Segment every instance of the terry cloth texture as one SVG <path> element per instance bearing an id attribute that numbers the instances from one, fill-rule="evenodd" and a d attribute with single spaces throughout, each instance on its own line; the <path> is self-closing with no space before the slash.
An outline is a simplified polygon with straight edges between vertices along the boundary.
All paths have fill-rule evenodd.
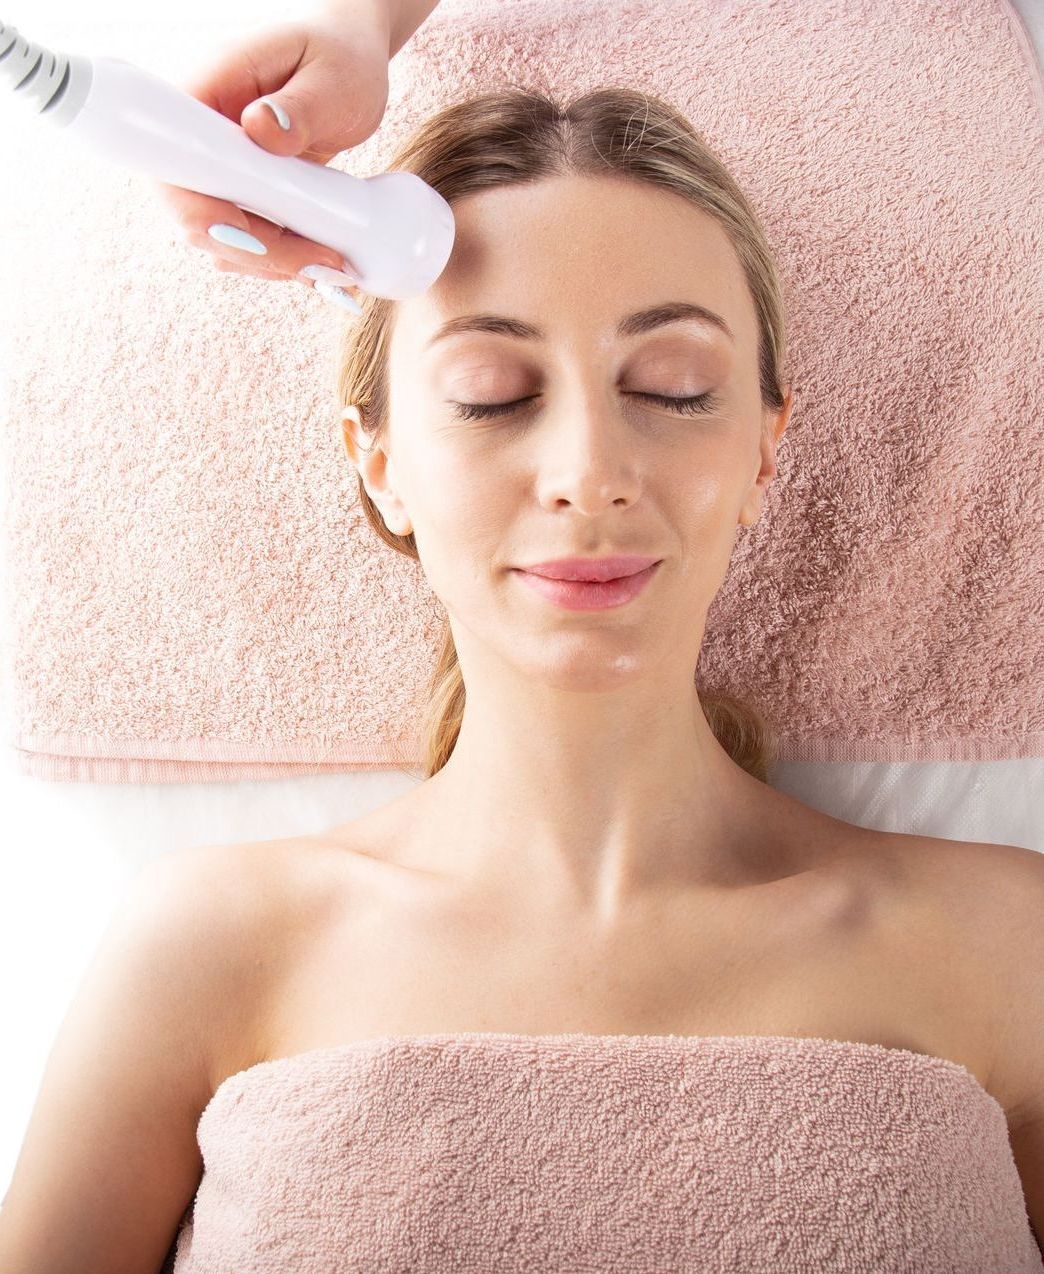
<path id="1" fill-rule="evenodd" d="M 218 1088 L 197 1124 L 204 1174 L 163 1274 L 603 1274 L 837 1274 L 1040 1274 L 1044 1264 L 1032 1232 L 1002 1107 L 964 1066 L 950 1060 L 883 1045 L 812 1038 L 558 1035 L 463 1033 L 382 1037 L 263 1062 L 229 1077 Z"/>
<path id="2" fill-rule="evenodd" d="M 778 733 L 780 761 L 994 760 L 1044 755 L 1044 93 L 1031 45 L 1008 0 L 939 0 L 888 6 L 873 0 L 620 0 L 607 22 L 604 0 L 444 0 L 391 64 L 388 111 L 374 136 L 331 162 L 358 177 L 385 171 L 400 144 L 440 107 L 480 91 L 524 84 L 564 101 L 607 84 L 649 91 L 683 112 L 752 199 L 782 273 L 795 404 L 760 523 L 738 529 L 729 571 L 710 611 L 695 682 L 702 692 L 729 691 L 758 705 Z M 40 121 L 3 137 L 6 169 L 20 177 L 5 194 L 0 330 L 8 332 L 12 369 L 8 415 L 14 744 L 23 770 L 43 778 L 97 782 L 216 781 L 420 765 L 419 713 L 446 612 L 419 567 L 378 540 L 364 520 L 340 433 L 337 353 L 348 316 L 304 290 L 214 270 L 208 254 L 185 245 L 145 175 L 115 167 Z M 67 52 L 120 55 L 177 84 L 193 78 L 243 27 L 150 19 L 133 29 L 68 24 Z"/>

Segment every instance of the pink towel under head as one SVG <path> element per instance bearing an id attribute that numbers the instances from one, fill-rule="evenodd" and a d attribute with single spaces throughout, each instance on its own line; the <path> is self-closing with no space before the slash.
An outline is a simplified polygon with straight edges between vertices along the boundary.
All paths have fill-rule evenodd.
<path id="1" fill-rule="evenodd" d="M 1044 754 L 1044 322 L 1044 120 L 1040 76 L 1020 21 L 1006 0 L 944 0 L 900 5 L 851 0 L 619 0 L 607 22 L 605 0 L 444 0 L 391 64 L 388 112 L 376 134 L 332 163 L 360 177 L 384 171 L 404 138 L 450 100 L 518 82 L 566 99 L 611 83 L 653 92 L 683 111 L 752 198 L 781 267 L 787 306 L 795 406 L 760 524 L 739 532 L 729 573 L 709 615 L 697 683 L 756 702 L 779 732 L 781 760 L 984 760 Z M 364 522 L 338 427 L 335 353 L 346 316 L 304 290 L 218 272 L 178 236 L 146 177 L 112 168 L 61 135 L 21 127 L 0 134 L 5 169 L 20 178 L 4 192 L 3 300 L 13 362 L 9 411 L 15 734 L 23 768 L 43 778 L 101 781 L 219 780 L 420 764 L 417 705 L 435 660 L 443 612 L 419 567 L 382 544 Z M 121 55 L 181 84 L 242 34 L 242 23 L 191 21 L 66 27 L 68 52 Z"/>
<path id="2" fill-rule="evenodd" d="M 1030 1224 L 1002 1107 L 966 1068 L 950 1060 L 879 1045 L 812 1038 L 463 1034 L 382 1037 L 260 1063 L 221 1083 L 198 1123 L 205 1173 L 164 1268 L 176 1274 L 780 1274 L 1038 1274 L 1044 1267 Z"/>

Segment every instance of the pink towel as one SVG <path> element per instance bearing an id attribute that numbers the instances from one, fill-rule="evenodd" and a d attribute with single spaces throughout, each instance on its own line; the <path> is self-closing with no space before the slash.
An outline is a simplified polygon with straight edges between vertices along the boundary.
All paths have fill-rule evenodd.
<path id="1" fill-rule="evenodd" d="M 946 0 L 896 5 L 844 0 L 620 0 L 607 22 L 604 0 L 444 0 L 391 65 L 389 109 L 379 133 L 333 163 L 360 176 L 384 170 L 406 135 L 448 101 L 509 82 L 532 84 L 564 99 L 610 82 L 654 92 L 683 110 L 753 198 L 781 266 L 788 307 L 796 404 L 761 523 L 738 537 L 729 573 L 709 616 L 697 684 L 750 698 L 780 732 L 780 760 L 984 760 L 1044 755 L 1044 278 L 1044 93 L 1031 46 L 1008 0 Z M 3 130 L 0 161 L 20 178 L 4 195 L 4 296 L 12 359 L 9 413 L 15 743 L 24 771 L 44 778 L 127 782 L 249 778 L 421 764 L 417 703 L 434 663 L 442 611 L 419 568 L 381 544 L 363 521 L 339 432 L 334 353 L 346 316 L 304 290 L 221 273 L 181 241 L 147 178 L 105 165 L 60 135 L 28 127 Z M 243 25 L 150 21 L 130 28 L 51 23 L 49 39 L 67 51 L 124 56 L 175 82 L 187 82 Z"/>
<path id="2" fill-rule="evenodd" d="M 592 1274 L 622 1270 L 630 1274 L 799 1274 L 841 1270 L 856 1274 L 1040 1274 L 1044 1264 L 1032 1232 L 1001 1106 L 962 1064 L 902 1049 L 816 1038 L 468 1034 L 383 1037 L 260 1063 L 223 1081 L 197 1125 L 205 1172 L 163 1274 L 480 1274 Z"/>

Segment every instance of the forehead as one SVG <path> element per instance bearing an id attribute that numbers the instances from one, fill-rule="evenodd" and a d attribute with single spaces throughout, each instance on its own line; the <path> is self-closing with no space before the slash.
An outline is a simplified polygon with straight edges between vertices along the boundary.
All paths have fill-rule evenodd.
<path id="1" fill-rule="evenodd" d="M 396 303 L 391 342 L 402 356 L 428 362 L 445 350 L 470 343 L 468 334 L 429 344 L 441 327 L 467 316 L 490 314 L 513 317 L 544 336 L 516 343 L 536 351 L 549 342 L 579 338 L 608 346 L 639 338 L 651 327 L 622 321 L 639 311 L 650 311 L 669 303 L 682 303 L 718 316 L 731 333 L 733 340 L 713 326 L 686 323 L 670 330 L 701 332 L 727 345 L 751 340 L 756 317 L 738 256 L 720 223 L 680 195 L 628 179 L 567 177 L 496 187 L 466 196 L 453 204 L 456 232 L 453 250 L 444 272 L 423 295 Z"/>

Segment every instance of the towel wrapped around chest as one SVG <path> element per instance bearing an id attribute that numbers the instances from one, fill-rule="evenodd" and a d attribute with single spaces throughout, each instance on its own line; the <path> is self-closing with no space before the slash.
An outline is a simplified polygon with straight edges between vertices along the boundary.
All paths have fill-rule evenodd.
<path id="1" fill-rule="evenodd" d="M 476 1274 L 483 1272 L 596 1274 L 864 1272 L 868 1274 L 1040 1274 L 1044 1267 L 1029 1221 L 1002 1107 L 959 1062 L 883 1045 L 811 1038 L 466 1034 L 379 1037 L 260 1063 L 223 1081 L 197 1125 L 205 1172 L 171 1253 L 173 1274 Z"/>

